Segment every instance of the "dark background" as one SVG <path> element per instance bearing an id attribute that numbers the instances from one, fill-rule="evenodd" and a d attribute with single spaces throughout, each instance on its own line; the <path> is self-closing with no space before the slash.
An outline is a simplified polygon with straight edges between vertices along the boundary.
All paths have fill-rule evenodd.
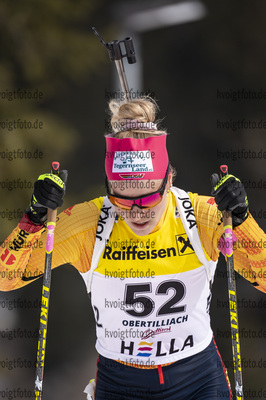
<path id="1" fill-rule="evenodd" d="M 221 99 L 221 93 L 231 94 L 235 91 L 266 92 L 266 58 L 264 53 L 266 44 L 266 3 L 258 0 L 248 1 L 220 1 L 202 0 L 207 13 L 200 20 L 137 33 L 138 26 L 127 28 L 125 20 L 136 11 L 178 2 L 153 1 L 145 2 L 138 0 L 132 2 L 70 0 L 12 1 L 2 0 L 0 6 L 0 31 L 2 45 L 0 51 L 0 92 L 21 89 L 44 92 L 41 100 L 8 100 L 0 96 L 0 152 L 13 149 L 40 150 L 44 155 L 42 159 L 18 159 L 10 161 L 0 156 L 0 237 L 1 243 L 18 223 L 18 215 L 28 206 L 32 189 L 5 189 L 3 182 L 19 178 L 32 184 L 38 175 L 49 170 L 51 162 L 55 159 L 60 161 L 62 169 L 69 169 L 69 178 L 64 208 L 104 194 L 104 135 L 108 123 L 107 106 L 110 92 L 118 88 L 114 86 L 115 68 L 110 62 L 106 51 L 90 30 L 95 25 L 106 41 L 121 39 L 130 34 L 139 44 L 138 62 L 142 65 L 142 86 L 136 87 L 129 81 L 129 87 L 154 93 L 161 109 L 159 119 L 164 118 L 161 124 L 169 132 L 168 147 L 171 161 L 177 170 L 176 186 L 202 194 L 210 195 L 210 175 L 224 163 L 228 164 L 230 171 L 241 179 L 246 186 L 251 210 L 260 226 L 265 231 L 265 194 L 266 178 L 265 159 L 247 156 L 248 152 L 266 151 L 265 129 L 251 128 L 246 124 L 264 122 L 266 99 L 253 99 L 252 94 L 246 99 Z M 95 330 L 94 321 L 83 281 L 76 270 L 69 265 L 59 267 L 53 271 L 45 369 L 44 392 L 45 398 L 84 399 L 83 389 L 96 372 Z M 0 397 L 17 388 L 34 391 L 35 369 L 31 366 L 7 367 L 9 361 L 19 358 L 33 364 L 36 358 L 37 337 L 8 340 L 3 332 L 19 328 L 27 331 L 26 336 L 32 336 L 39 326 L 39 308 L 20 306 L 16 309 L 7 309 L 8 301 L 27 300 L 34 304 L 40 297 L 42 281 L 38 280 L 30 285 L 17 291 L 0 294 Z M 259 399 L 259 390 L 265 390 L 265 296 L 237 275 L 238 297 L 240 301 L 239 314 L 244 387 L 249 393 L 247 399 Z M 223 303 L 228 299 L 225 261 L 221 257 L 214 286 L 211 312 L 214 335 L 233 384 L 231 345 L 229 330 L 229 312 Z M 3 124 L 18 118 L 43 121 L 43 129 L 33 130 L 20 129 L 9 131 Z M 232 122 L 245 119 L 244 128 L 232 129 Z M 244 149 L 234 160 L 231 152 Z M 230 128 L 221 128 L 221 122 L 227 122 Z M 130 72 L 137 65 L 126 68 Z M 254 338 L 262 333 L 264 338 Z"/>

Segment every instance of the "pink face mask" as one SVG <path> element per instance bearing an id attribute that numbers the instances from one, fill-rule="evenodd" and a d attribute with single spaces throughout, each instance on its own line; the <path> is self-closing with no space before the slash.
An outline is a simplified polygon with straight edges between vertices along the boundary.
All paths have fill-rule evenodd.
<path id="1" fill-rule="evenodd" d="M 144 139 L 126 138 L 115 138 L 110 135 L 106 136 L 106 150 L 105 169 L 108 180 L 141 179 L 150 180 L 163 179 L 165 176 L 169 161 L 166 146 L 166 134 L 148 137 Z"/>

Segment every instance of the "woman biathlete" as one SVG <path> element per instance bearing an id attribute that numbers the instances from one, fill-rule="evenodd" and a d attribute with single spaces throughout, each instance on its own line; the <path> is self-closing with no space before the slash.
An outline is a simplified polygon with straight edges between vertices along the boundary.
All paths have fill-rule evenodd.
<path id="1" fill-rule="evenodd" d="M 158 130 L 155 121 L 157 106 L 149 97 L 125 102 L 110 101 L 113 133 L 106 136 L 106 155 L 105 162 L 107 195 L 69 208 L 60 214 L 56 228 L 52 268 L 68 263 L 72 264 L 81 274 L 91 295 L 92 306 L 95 313 L 97 336 L 96 348 L 99 354 L 97 368 L 95 400 L 114 399 L 218 400 L 232 398 L 225 369 L 214 340 L 210 324 L 209 308 L 212 284 L 219 252 L 223 247 L 222 210 L 232 211 L 234 235 L 237 242 L 234 253 L 235 270 L 245 277 L 258 289 L 265 293 L 266 249 L 256 244 L 266 240 L 265 235 L 249 213 L 245 190 L 240 181 L 230 174 L 221 179 L 213 175 L 213 197 L 189 193 L 172 186 L 174 171 L 169 162 L 166 146 L 166 132 Z M 8 291 L 20 288 L 38 277 L 43 271 L 40 266 L 44 265 L 45 245 L 40 248 L 35 244 L 38 240 L 45 243 L 45 218 L 48 208 L 54 209 L 62 205 L 65 188 L 66 173 L 62 171 L 59 178 L 51 174 L 40 175 L 36 183 L 30 205 L 22 219 L 1 248 L 0 263 L 1 271 L 9 271 L 8 279 L 1 279 L 0 290 Z M 245 246 L 251 242 L 254 246 Z"/>

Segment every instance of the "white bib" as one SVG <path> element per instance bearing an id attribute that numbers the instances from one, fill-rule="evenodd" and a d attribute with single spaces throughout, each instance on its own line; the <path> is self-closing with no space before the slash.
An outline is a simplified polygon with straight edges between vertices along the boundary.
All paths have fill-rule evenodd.
<path id="1" fill-rule="evenodd" d="M 115 217 L 115 210 L 107 198 L 104 199 L 99 221 L 91 268 L 89 272 L 83 275 L 87 282 L 88 293 L 91 289 L 92 305 L 95 313 L 97 336 L 96 348 L 99 353 L 108 358 L 124 361 L 132 365 L 153 365 L 169 363 L 195 354 L 207 347 L 212 338 L 208 308 L 211 296 L 210 288 L 215 272 L 216 262 L 208 261 L 201 244 L 190 197 L 185 191 L 172 187 L 178 209 L 177 218 L 180 217 L 182 223 L 172 214 L 171 224 L 175 227 L 169 239 L 163 230 L 147 236 L 154 239 L 155 247 L 151 248 L 150 243 L 144 248 L 128 245 L 117 250 L 106 244 L 109 237 L 111 243 L 113 226 Z"/>

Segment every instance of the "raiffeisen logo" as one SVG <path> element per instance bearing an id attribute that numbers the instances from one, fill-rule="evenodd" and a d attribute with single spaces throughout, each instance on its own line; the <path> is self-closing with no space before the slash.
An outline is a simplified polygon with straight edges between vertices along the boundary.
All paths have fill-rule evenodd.
<path id="1" fill-rule="evenodd" d="M 113 251 L 112 247 L 106 245 L 103 256 L 103 259 L 114 260 L 140 260 L 155 259 L 160 258 L 173 257 L 177 256 L 177 252 L 175 248 L 171 247 L 158 249 L 152 249 L 151 251 L 148 245 L 145 250 L 139 250 L 137 246 L 122 247 L 122 250 L 117 250 Z"/>

